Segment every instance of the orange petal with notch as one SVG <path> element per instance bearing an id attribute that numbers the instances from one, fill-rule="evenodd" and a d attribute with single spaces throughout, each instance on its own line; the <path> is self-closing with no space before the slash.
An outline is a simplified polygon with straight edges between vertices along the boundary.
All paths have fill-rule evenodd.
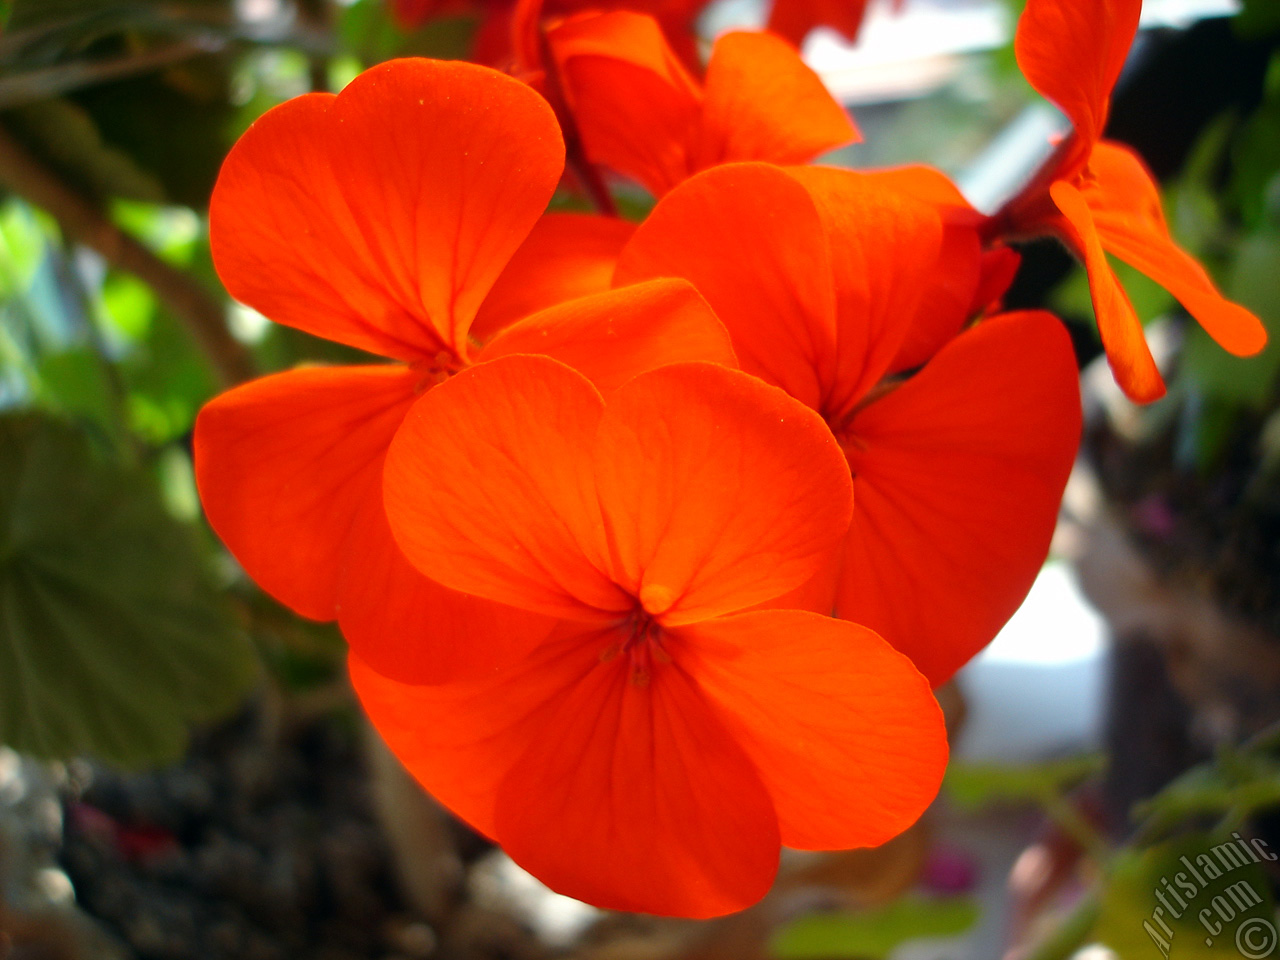
<path id="1" fill-rule="evenodd" d="M 1142 325 L 1127 295 L 1119 283 L 1108 261 L 1088 201 L 1076 187 L 1064 181 L 1057 181 L 1050 188 L 1050 196 L 1062 215 L 1054 227 L 1083 260 L 1089 279 L 1090 292 L 1100 336 L 1115 378 L 1127 396 L 1139 403 L 1149 403 L 1166 394 L 1165 385 L 1145 339 Z"/>
<path id="2" fill-rule="evenodd" d="M 1093 176 L 1081 191 L 1091 211 L 1102 248 L 1136 268 L 1167 289 L 1226 351 L 1241 356 L 1254 355 L 1266 345 L 1267 333 L 1258 316 L 1224 298 L 1200 263 L 1172 240 L 1165 220 L 1157 185 L 1139 157 L 1125 146 L 1104 142 L 1095 146 L 1088 165 Z"/>
<path id="3" fill-rule="evenodd" d="M 835 101 L 818 76 L 803 62 L 794 46 L 769 33 L 737 31 L 725 34 L 716 40 L 706 69 L 702 115 L 697 141 L 692 150 L 694 171 L 729 162 L 758 160 L 781 164 L 805 163 L 820 154 L 861 139 L 848 113 Z"/>
<path id="4" fill-rule="evenodd" d="M 662 278 L 577 299 L 542 311 L 502 330 L 476 357 L 480 362 L 512 354 L 540 354 L 553 357 L 587 376 L 605 394 L 640 373 L 666 364 L 693 361 L 716 363 L 731 367 L 737 365 L 728 332 L 696 290 L 687 281 Z"/>
<path id="5" fill-rule="evenodd" d="M 662 199 L 636 233 L 619 260 L 615 284 L 624 284 L 657 277 L 681 277 L 693 283 L 728 329 L 742 369 L 780 387 L 810 407 L 818 409 L 823 401 L 822 369 L 834 352 L 836 335 L 835 298 L 828 245 L 814 201 L 801 184 L 777 167 L 757 163 L 725 165 L 699 174 Z"/>
<path id="6" fill-rule="evenodd" d="M 705 694 L 728 717 L 727 724 L 761 774 L 777 812 L 784 845 L 817 850 L 878 846 L 910 827 L 937 795 L 948 756 L 944 719 L 928 683 L 908 659 L 865 626 L 794 610 L 769 610 L 711 620 L 675 630 L 667 649 Z"/>
<path id="7" fill-rule="evenodd" d="M 668 626 L 739 611 L 801 586 L 818 573 L 847 528 L 852 509 L 850 474 L 837 444 L 820 417 L 779 390 L 741 373 L 707 363 L 668 366 L 631 380 L 610 397 L 596 442 L 595 466 L 599 496 L 612 547 L 613 578 Z"/>
<path id="8" fill-rule="evenodd" d="M 1123 66 L 1138 27 L 1142 0 L 1028 0 L 1020 19 L 1015 36 L 1015 52 L 1019 66 L 1032 87 L 1063 110 L 1087 145 L 1098 141 L 1106 124 L 1111 92 Z"/>
<path id="9" fill-rule="evenodd" d="M 607 577 L 607 552 L 590 453 L 605 403 L 589 379 L 548 357 L 514 355 L 471 367 L 429 391 L 411 408 L 389 450 L 384 476 L 384 503 L 394 535 L 411 564 L 435 581 L 456 590 L 554 617 L 593 619 L 605 611 L 628 610 L 632 601 Z"/>
<path id="10" fill-rule="evenodd" d="M 839 616 L 870 627 L 910 658 L 935 686 L 944 682 L 993 638 L 1024 598 L 1047 555 L 1063 491 L 1080 438 L 1081 414 L 1076 364 L 1069 337 L 1059 322 L 1047 313 L 1025 313 L 993 317 L 955 339 L 912 379 L 859 411 L 844 442 L 854 476 L 857 507 L 848 538 L 838 606 Z"/>
<path id="11" fill-rule="evenodd" d="M 471 328 L 471 336 L 482 343 L 511 322 L 568 300 L 609 289 L 618 256 L 634 232 L 636 225 L 619 218 L 567 213 L 555 213 L 542 216 L 500 275 L 482 305 Z"/>
<path id="12" fill-rule="evenodd" d="M 214 262 L 231 295 L 276 321 L 374 353 L 411 361 L 450 349 L 465 357 L 467 331 L 484 296 L 544 210 L 563 168 L 563 143 L 551 107 L 529 87 L 488 68 L 463 63 L 414 59 L 385 62 L 365 72 L 337 95 L 312 94 L 281 104 L 255 122 L 228 155 L 211 199 L 210 232 Z"/>

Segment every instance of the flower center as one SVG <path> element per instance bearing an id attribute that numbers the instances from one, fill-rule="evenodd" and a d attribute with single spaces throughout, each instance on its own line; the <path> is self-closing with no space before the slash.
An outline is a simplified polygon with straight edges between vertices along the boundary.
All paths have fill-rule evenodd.
<path id="1" fill-rule="evenodd" d="M 600 656 L 601 662 L 608 662 L 619 656 L 626 657 L 629 680 L 635 687 L 646 687 L 650 682 L 655 664 L 666 664 L 671 662 L 671 658 L 664 648 L 664 632 L 656 617 L 638 602 L 633 609 L 619 622 L 614 637 L 621 637 L 603 650 Z"/>
<path id="2" fill-rule="evenodd" d="M 421 394 L 443 382 L 463 369 L 467 365 L 452 352 L 447 350 L 440 350 L 433 357 L 416 360 L 409 366 L 418 376 L 414 389 L 415 394 Z"/>

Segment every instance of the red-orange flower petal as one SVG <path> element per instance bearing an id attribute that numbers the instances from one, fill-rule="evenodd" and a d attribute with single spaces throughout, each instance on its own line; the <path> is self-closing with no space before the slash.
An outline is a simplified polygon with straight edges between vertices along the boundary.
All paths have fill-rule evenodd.
<path id="1" fill-rule="evenodd" d="M 406 367 L 389 366 L 306 368 L 261 378 L 219 395 L 202 409 L 195 424 L 194 445 L 196 477 L 204 509 L 211 526 L 262 589 L 302 615 L 319 620 L 335 619 L 344 562 L 343 546 L 352 520 L 366 499 L 378 490 L 384 452 L 415 398 L 415 376 Z"/>
<path id="2" fill-rule="evenodd" d="M 304 369 L 263 378 L 218 396 L 201 411 L 195 430 L 195 466 L 201 497 L 209 522 L 240 563 L 263 589 L 302 615 L 319 620 L 339 620 L 349 644 L 383 672 L 406 681 L 437 682 L 481 673 L 524 653 L 546 635 L 552 625 L 533 614 L 459 594 L 430 582 L 407 563 L 394 543 L 382 509 L 381 476 L 386 450 L 406 411 L 415 399 L 416 375 L 402 366 Z"/>
<path id="3" fill-rule="evenodd" d="M 312 94 L 281 104 L 255 122 L 228 155 L 211 200 L 211 241 L 216 268 L 232 295 L 278 322 L 382 355 L 413 361 L 449 349 L 465 357 L 467 329 L 491 285 L 545 208 L 563 169 L 563 146 L 555 117 L 547 103 L 527 86 L 489 69 L 468 64 L 417 59 L 386 62 L 367 71 L 336 96 Z"/>
<path id="4" fill-rule="evenodd" d="M 817 75 L 802 60 L 794 47 L 779 37 L 761 32 L 729 32 L 716 40 L 706 70 L 701 124 L 692 150 L 693 170 L 705 169 L 720 163 L 761 160 L 782 164 L 805 163 L 820 154 L 859 140 L 859 132 L 846 111 L 834 100 Z"/>
<path id="5" fill-rule="evenodd" d="M 611 909 L 705 918 L 745 909 L 765 895 L 777 870 L 780 843 L 778 820 L 757 770 L 694 682 L 679 669 L 657 668 L 643 685 L 633 681 L 624 656 L 601 665 L 598 647 L 588 644 L 580 655 L 594 669 L 566 688 L 540 723 L 545 725 L 501 783 L 496 812 L 497 835 L 512 858 L 559 892 Z"/>
<path id="6" fill-rule="evenodd" d="M 512 354 L 540 354 L 555 358 L 587 376 L 602 392 L 608 393 L 643 370 L 679 362 L 700 361 L 738 366 L 727 331 L 695 289 L 684 280 L 662 279 L 584 297 L 549 308 L 504 329 L 480 351 L 476 360 L 485 361 Z"/>
<path id="7" fill-rule="evenodd" d="M 981 259 L 980 278 L 969 309 L 970 315 L 978 315 L 997 306 L 1008 291 L 1014 280 L 1021 263 L 1021 255 L 1015 250 L 1006 246 L 996 246 L 983 251 Z"/>
<path id="8" fill-rule="evenodd" d="M 842 416 L 886 372 L 912 327 L 917 310 L 939 280 L 938 259 L 943 230 L 936 208 L 856 173 L 820 167 L 782 169 L 762 164 L 734 164 L 703 172 L 662 199 L 622 253 L 614 282 L 623 283 L 650 276 L 681 276 L 693 282 L 728 328 L 743 369 L 776 385 L 833 420 Z"/>
<path id="9" fill-rule="evenodd" d="M 700 117 L 702 93 L 669 47 L 654 19 L 628 10 L 574 18 L 548 32 L 548 41 L 560 72 L 560 79 L 589 160 L 637 180 L 658 196 L 690 175 L 689 144 Z"/>
<path id="10" fill-rule="evenodd" d="M 767 25 L 768 29 L 786 38 L 798 47 L 813 29 L 822 26 L 830 27 L 851 42 L 857 39 L 868 5 L 868 0 L 774 0 Z"/>
<path id="11" fill-rule="evenodd" d="M 656 277 L 682 277 L 693 283 L 729 329 L 742 369 L 778 386 L 810 407 L 819 408 L 824 394 L 823 367 L 836 351 L 836 308 L 830 254 L 815 203 L 801 184 L 778 168 L 760 164 L 734 164 L 701 173 L 664 198 L 637 231 L 619 259 L 614 283 L 623 284 Z"/>
<path id="12" fill-rule="evenodd" d="M 1067 114 L 1086 146 L 1095 143 L 1101 136 L 1106 123 L 1110 96 L 1137 31 L 1142 0 L 1028 0 L 1018 25 L 1015 40 L 1015 52 L 1020 68 L 1033 87 Z"/>
<path id="13" fill-rule="evenodd" d="M 1003 255 L 991 260 L 983 253 L 979 229 L 986 218 L 971 206 L 953 182 L 941 171 L 921 164 L 867 172 L 865 176 L 874 184 L 914 198 L 933 207 L 942 219 L 944 231 L 936 270 L 897 355 L 890 366 L 890 372 L 913 369 L 927 361 L 971 319 L 1004 291 L 1012 277 L 1008 259 Z M 1017 259 L 1015 253 L 1011 268 L 1016 269 Z"/>
<path id="14" fill-rule="evenodd" d="M 1136 402 L 1148 403 L 1165 395 L 1165 385 L 1145 339 L 1142 325 L 1126 293 L 1119 283 L 1108 261 L 1087 200 L 1074 185 L 1059 180 L 1050 187 L 1050 195 L 1062 216 L 1056 223 L 1056 229 L 1083 259 L 1090 283 L 1090 292 L 1100 336 L 1115 378 L 1126 394 Z"/>
<path id="15" fill-rule="evenodd" d="M 645 686 L 632 682 L 624 656 L 602 663 L 599 650 L 610 642 L 599 633 L 583 633 L 568 629 L 492 681 L 421 688 L 391 682 L 352 657 L 351 678 L 364 708 L 397 757 L 435 797 L 482 832 L 498 840 L 512 857 L 557 891 L 611 908 L 688 916 L 712 916 L 747 907 L 766 893 L 778 865 L 779 823 L 755 766 L 725 729 L 723 717 L 682 671 L 663 665 Z"/>
<path id="16" fill-rule="evenodd" d="M 783 844 L 802 849 L 841 849 L 879 845 L 911 826 L 936 796 L 948 755 L 943 717 L 926 681 L 908 659 L 870 630 L 856 624 L 792 610 L 769 610 L 722 618 L 678 629 L 668 648 L 678 664 L 692 675 L 703 692 L 729 717 L 728 725 L 760 771 L 779 817 Z"/>
<path id="17" fill-rule="evenodd" d="M 930 204 L 937 208 L 947 224 L 977 227 L 987 218 L 971 206 L 954 182 L 941 171 L 924 165 L 907 165 L 868 171 L 864 175 L 878 184 Z"/>
<path id="18" fill-rule="evenodd" d="M 394 540 L 383 509 L 380 476 L 376 476 L 352 523 L 343 548 L 342 581 L 336 609 L 342 632 L 352 650 L 382 674 L 404 682 L 432 684 L 454 682 L 491 674 L 494 670 L 526 655 L 549 634 L 555 622 L 539 615 L 450 590 L 425 577 L 408 562 Z"/>
<path id="19" fill-rule="evenodd" d="M 588 379 L 549 357 L 508 356 L 468 369 L 428 392 L 412 407 L 388 454 L 384 478 L 384 501 L 394 534 L 409 560 L 431 578 L 454 589 L 557 617 L 589 617 L 591 610 L 627 610 L 632 602 L 609 578 L 603 519 L 597 499 L 591 452 L 605 403 Z"/>
<path id="20" fill-rule="evenodd" d="M 817 573 L 847 528 L 852 507 L 848 469 L 822 419 L 783 392 L 744 374 L 708 364 L 682 364 L 662 368 L 631 380 L 610 397 L 594 448 L 599 498 L 610 537 L 614 579 L 641 600 L 646 610 L 671 626 L 742 610 L 801 586 Z"/>
<path id="21" fill-rule="evenodd" d="M 957 308 L 937 293 L 952 281 L 948 269 L 958 266 L 953 259 L 940 261 L 944 232 L 938 209 L 908 194 L 886 189 L 880 179 L 830 167 L 793 167 L 787 172 L 803 184 L 815 203 L 831 250 L 837 310 L 837 333 L 834 365 L 826 375 L 822 412 L 833 420 L 845 414 L 888 371 L 910 333 L 921 325 L 915 319 L 923 309 L 945 311 Z M 958 265 L 967 272 L 970 266 L 962 260 Z"/>
<path id="22" fill-rule="evenodd" d="M 892 372 L 914 369 L 924 364 L 958 333 L 975 314 L 984 261 L 980 240 L 976 231 L 968 227 L 948 225 L 944 227 L 936 266 L 927 292 L 919 298 L 915 312 L 915 318 L 907 330 L 888 369 Z"/>
<path id="23" fill-rule="evenodd" d="M 423 572 L 447 586 L 527 609 L 572 619 L 599 620 L 631 609 L 636 598 L 667 623 L 681 623 L 748 607 L 794 589 L 816 574 L 848 525 L 850 480 L 833 439 L 818 418 L 786 395 L 738 372 L 711 364 L 676 364 L 633 378 L 611 395 L 608 408 L 584 377 L 548 358 L 511 355 L 466 371 L 418 400 L 392 445 L 384 479 L 390 523 L 408 557 Z"/>
<path id="24" fill-rule="evenodd" d="M 627 10 L 570 19 L 548 35 L 560 72 L 560 78 L 589 159 L 635 179 L 659 197 L 699 170 L 723 163 L 754 160 L 797 164 L 857 139 L 857 131 L 848 116 L 789 44 L 777 37 L 759 33 L 730 33 L 718 39 L 712 51 L 703 90 L 680 64 L 653 18 Z"/>
<path id="25" fill-rule="evenodd" d="M 472 337 L 483 343 L 504 326 L 538 311 L 575 298 L 609 289 L 618 255 L 635 230 L 635 225 L 619 218 L 567 213 L 545 214 L 536 224 L 525 241 L 512 257 L 484 300 L 471 328 Z"/>
<path id="26" fill-rule="evenodd" d="M 465 682 L 428 686 L 400 682 L 380 674 L 354 654 L 349 659 L 351 681 L 367 715 L 400 762 L 436 799 L 481 833 L 497 841 L 496 800 L 505 774 L 536 737 L 549 734 L 545 718 L 567 687 L 586 675 L 599 661 L 598 652 L 584 659 L 580 624 L 570 624 L 569 641 L 555 635 L 522 660 L 514 661 L 493 675 Z"/>
<path id="27" fill-rule="evenodd" d="M 1128 148 L 1104 141 L 1095 146 L 1089 161 L 1090 177 L 1081 191 L 1093 215 L 1093 221 L 1103 248 L 1137 269 L 1168 290 L 1224 349 L 1239 356 L 1254 355 L 1266 345 L 1266 329 L 1257 317 L 1244 308 L 1223 298 L 1203 267 L 1172 240 L 1162 210 L 1158 188 L 1141 159 Z"/>
<path id="28" fill-rule="evenodd" d="M 952 341 L 919 374 L 856 414 L 844 443 L 855 478 L 857 508 L 848 539 L 838 607 L 839 615 L 872 628 L 910 658 L 935 685 L 941 684 L 993 637 L 1025 596 L 1048 551 L 1060 500 L 1079 440 L 1081 418 L 1076 367 L 1070 341 L 1061 324 L 1048 314 L 1030 313 L 993 317 Z"/>

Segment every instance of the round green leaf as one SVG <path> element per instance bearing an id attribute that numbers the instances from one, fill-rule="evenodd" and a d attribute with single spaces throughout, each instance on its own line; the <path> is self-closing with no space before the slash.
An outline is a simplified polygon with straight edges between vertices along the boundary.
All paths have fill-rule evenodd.
<path id="1" fill-rule="evenodd" d="M 143 765 L 175 758 L 185 746 L 187 724 L 235 707 L 257 673 L 248 640 L 234 627 L 209 577 L 192 531 L 165 513 L 149 475 L 106 462 L 95 454 L 85 437 L 67 425 L 33 414 L 0 415 L 0 741 L 20 751 L 51 759 L 87 753 L 125 765 Z"/>

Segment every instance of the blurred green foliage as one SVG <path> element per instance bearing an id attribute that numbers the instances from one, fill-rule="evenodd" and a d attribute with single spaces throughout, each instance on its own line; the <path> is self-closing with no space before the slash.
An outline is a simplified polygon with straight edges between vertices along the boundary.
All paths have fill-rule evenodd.
<path id="1" fill-rule="evenodd" d="M 87 433 L 42 414 L 24 413 L 0 417 L 0 620 L 0 741 L 36 756 L 56 758 L 88 753 L 123 764 L 144 765 L 175 759 L 185 746 L 187 723 L 233 707 L 257 675 L 251 648 L 215 587 L 207 559 L 191 529 L 166 512 L 153 479 L 139 467 L 126 467 L 97 451 Z"/>
<path id="2" fill-rule="evenodd" d="M 1015 765 L 1003 764 L 954 762 L 949 765 L 944 785 L 947 796 L 962 809 L 976 811 L 998 805 L 1017 804 L 1040 804 L 1048 799 L 1060 796 L 1101 772 L 1105 762 L 1102 756 L 1089 754 L 1040 763 Z"/>
<path id="3" fill-rule="evenodd" d="M 1241 35 L 1249 38 L 1270 37 L 1280 32 L 1280 6 L 1272 0 L 1243 0 L 1242 11 L 1234 20 L 1234 25 Z"/>
<path id="4" fill-rule="evenodd" d="M 823 914 L 804 917 L 782 928 L 771 943 L 771 954 L 781 960 L 885 960 L 903 943 L 924 938 L 952 937 L 965 933 L 977 922 L 980 912 L 977 903 L 967 897 L 933 898 L 912 895 L 904 897 L 884 907 L 851 913 Z"/>
<path id="5" fill-rule="evenodd" d="M 88 753 L 129 764 L 172 758 L 181 747 L 184 722 L 233 706 L 258 655 L 273 682 L 293 691 L 341 679 L 345 648 L 336 628 L 305 623 L 256 591 L 204 527 L 192 476 L 189 435 L 198 409 L 220 389 L 220 370 L 200 348 L 190 324 L 150 280 L 67 241 L 54 217 L 0 190 L 0 418 L 0 478 L 28 477 L 2 504 L 0 521 L 54 552 L 0 558 L 5 620 L 0 626 L 0 698 L 0 741 L 45 757 Z M 385 0 L 236 5 L 235 0 L 15 0 L 0 7 L 0 129 L 68 192 L 100 213 L 104 230 L 123 230 L 200 295 L 226 307 L 229 328 L 262 373 L 306 362 L 368 362 L 359 352 L 282 327 L 228 301 L 212 266 L 206 206 L 220 165 L 231 144 L 263 111 L 310 90 L 338 90 L 368 65 L 396 56 L 462 57 L 470 50 L 476 18 L 450 15 L 407 33 L 395 25 Z M 76 546 L 70 531 L 100 516 L 100 524 Z M 48 489 L 37 491 L 32 471 L 48 471 Z M 59 573 L 56 589 L 29 571 Z M 221 563 L 221 596 L 207 574 Z M 60 678 L 54 668 L 72 661 L 80 665 Z M 75 579 L 58 564 L 75 560 Z"/>
<path id="6" fill-rule="evenodd" d="M 1152 935 L 1167 943 L 1169 960 L 1226 960 L 1242 956 L 1234 938 L 1236 928 L 1251 918 L 1273 921 L 1276 911 L 1268 878 L 1261 866 L 1251 861 L 1232 869 L 1231 865 L 1244 856 L 1229 834 L 1212 835 L 1194 832 L 1140 851 L 1126 852 L 1117 857 L 1109 869 L 1092 938 L 1114 950 L 1120 957 L 1141 957 L 1161 949 Z M 1212 852 L 1223 844 L 1229 844 L 1226 862 Z M 1223 869 L 1217 878 L 1202 866 L 1205 862 Z M 1212 903 L 1220 897 L 1222 913 L 1214 913 Z M 1186 866 L 1182 858 L 1194 866 L 1202 856 L 1198 872 Z M 1160 909 L 1159 922 L 1151 920 L 1156 909 Z M 1187 909 L 1179 908 L 1179 896 Z M 1159 899 L 1172 906 L 1169 910 Z"/>
<path id="7" fill-rule="evenodd" d="M 187 723 L 234 708 L 266 663 L 272 681 L 294 691 L 340 679 L 345 648 L 335 628 L 303 623 L 249 585 L 203 524 L 191 469 L 190 433 L 198 408 L 220 389 L 218 371 L 196 342 L 189 325 L 146 280 L 66 241 L 56 220 L 17 197 L 0 193 L 0 530 L 0 742 L 45 758 L 87 754 L 132 765 L 172 760 L 183 748 Z M 463 54 L 472 25 L 461 21 L 405 36 L 394 27 L 381 0 L 357 0 L 324 21 L 324 5 L 251 23 L 240 18 L 233 0 L 15 0 L 0 40 L 0 126 L 70 193 L 100 211 L 103 224 L 135 239 L 200 293 L 227 305 L 230 326 L 263 373 L 308 361 L 344 361 L 360 354 L 267 322 L 227 301 L 211 263 L 206 206 L 220 163 L 236 137 L 262 112 L 317 85 L 338 89 L 367 64 L 400 53 Z"/>

